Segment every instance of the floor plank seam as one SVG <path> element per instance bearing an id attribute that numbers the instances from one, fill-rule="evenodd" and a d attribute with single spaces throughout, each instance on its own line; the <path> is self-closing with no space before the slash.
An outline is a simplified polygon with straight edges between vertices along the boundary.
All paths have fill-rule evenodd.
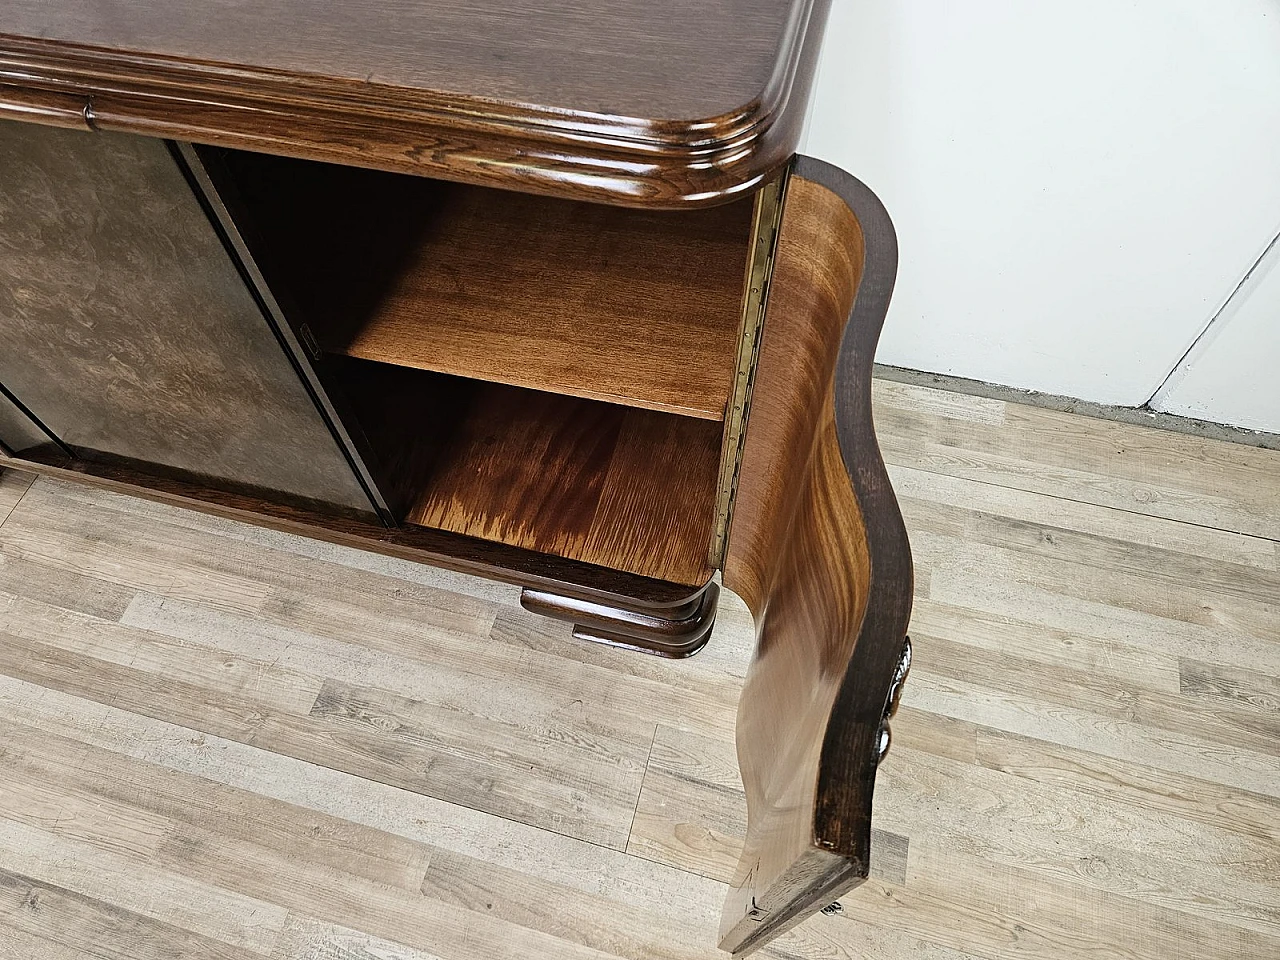
<path id="1" fill-rule="evenodd" d="M 727 888 L 730 882 L 718 876 L 698 870 L 679 865 L 669 860 L 656 859 L 639 852 L 628 850 L 626 855 L 631 858 L 660 867 L 667 870 L 672 870 L 690 877 L 694 877 L 721 885 Z"/>
<path id="2" fill-rule="evenodd" d="M 962 476 L 928 469 L 913 463 L 899 463 L 886 459 L 887 466 L 913 470 L 933 476 L 964 480 L 993 487 L 1049 498 L 1067 503 L 1074 503 L 1106 510 L 1173 523 L 1181 524 L 1199 529 L 1214 531 L 1252 538 L 1274 544 L 1280 549 L 1280 530 L 1272 537 L 1225 527 L 1199 523 L 1193 521 L 1087 500 L 1082 500 L 1021 486 Z"/>
<path id="3" fill-rule="evenodd" d="M 28 477 L 28 481 L 26 487 L 15 502 L 13 503 L 0 519 L 0 529 L 4 526 L 34 486 L 37 481 L 37 479 L 25 474 L 21 474 L 20 471 L 11 471 Z M 6 469 L 13 469 L 11 468 L 0 467 L 0 474 L 4 473 Z"/>
<path id="4" fill-rule="evenodd" d="M 643 773 L 626 838 L 622 850 L 623 854 L 627 852 L 630 848 L 638 811 L 643 798 L 645 785 L 647 781 L 651 763 L 653 751 L 660 725 L 655 723 L 650 745 L 647 754 Z"/>

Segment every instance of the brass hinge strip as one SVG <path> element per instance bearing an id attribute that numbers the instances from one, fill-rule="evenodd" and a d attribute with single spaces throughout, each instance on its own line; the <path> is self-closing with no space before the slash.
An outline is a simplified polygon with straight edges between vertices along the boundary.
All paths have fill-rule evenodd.
<path id="1" fill-rule="evenodd" d="M 716 503 L 716 523 L 710 557 L 711 566 L 718 568 L 723 565 L 745 441 L 757 360 L 759 354 L 770 280 L 789 173 L 789 168 L 756 193 L 744 295 L 734 383 L 726 416 Z"/>

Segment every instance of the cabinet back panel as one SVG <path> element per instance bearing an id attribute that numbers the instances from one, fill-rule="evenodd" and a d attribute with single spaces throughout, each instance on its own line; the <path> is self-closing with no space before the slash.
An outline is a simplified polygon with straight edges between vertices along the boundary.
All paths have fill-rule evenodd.
<path id="1" fill-rule="evenodd" d="M 371 510 L 367 497 L 164 141 L 116 134 L 92 134 L 0 120 L 0 381 L 66 444 L 84 458 L 122 460 L 199 477 L 216 486 L 250 487 L 360 511 Z"/>
<path id="2" fill-rule="evenodd" d="M 225 170 L 240 226 L 271 287 L 297 306 L 322 348 L 335 354 L 712 420 L 723 420 L 734 376 L 752 220 L 751 198 L 709 209 L 675 212 L 622 209 L 266 155 L 201 149 Z"/>

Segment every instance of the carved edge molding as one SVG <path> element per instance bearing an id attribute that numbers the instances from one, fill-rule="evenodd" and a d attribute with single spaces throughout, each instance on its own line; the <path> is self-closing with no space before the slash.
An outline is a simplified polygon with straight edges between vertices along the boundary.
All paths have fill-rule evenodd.
<path id="1" fill-rule="evenodd" d="M 709 119 L 645 119 L 500 101 L 329 77 L 78 45 L 0 34 L 0 115 L 90 129 L 113 130 L 374 168 L 616 205 L 674 209 L 718 203 L 758 188 L 788 161 L 798 143 L 830 0 L 797 3 L 773 73 L 759 96 L 735 110 Z"/>

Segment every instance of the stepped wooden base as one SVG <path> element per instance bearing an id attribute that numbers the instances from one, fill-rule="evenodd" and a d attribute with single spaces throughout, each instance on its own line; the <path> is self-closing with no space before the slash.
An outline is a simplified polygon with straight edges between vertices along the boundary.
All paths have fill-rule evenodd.
<path id="1" fill-rule="evenodd" d="M 671 658 L 683 658 L 697 653 L 709 639 L 718 607 L 719 585 L 710 582 L 686 602 L 674 607 L 637 606 L 628 608 L 526 588 L 521 593 L 521 604 L 531 612 L 575 624 L 573 634 L 577 638 Z"/>

